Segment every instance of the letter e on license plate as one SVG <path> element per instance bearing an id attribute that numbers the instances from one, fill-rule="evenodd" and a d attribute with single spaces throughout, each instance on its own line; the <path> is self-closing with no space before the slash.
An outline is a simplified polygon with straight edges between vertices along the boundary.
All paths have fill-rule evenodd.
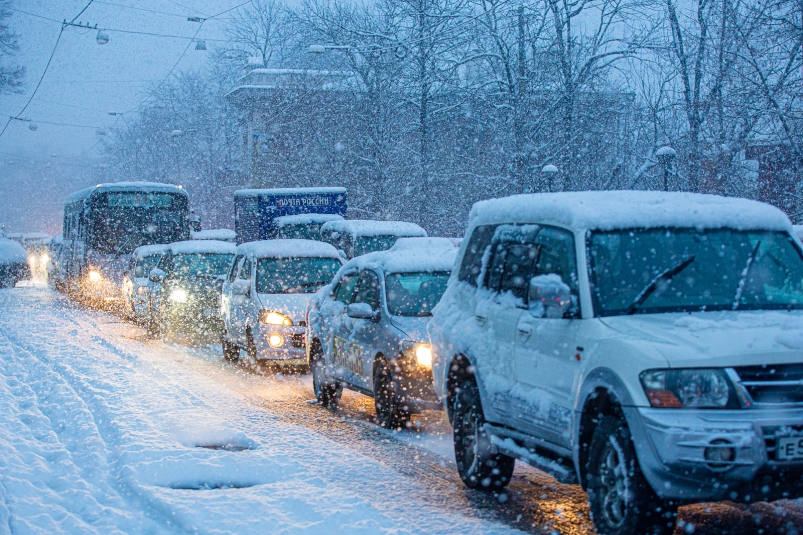
<path id="1" fill-rule="evenodd" d="M 797 437 L 779 437 L 776 442 L 776 460 L 790 460 L 803 459 L 803 436 Z"/>

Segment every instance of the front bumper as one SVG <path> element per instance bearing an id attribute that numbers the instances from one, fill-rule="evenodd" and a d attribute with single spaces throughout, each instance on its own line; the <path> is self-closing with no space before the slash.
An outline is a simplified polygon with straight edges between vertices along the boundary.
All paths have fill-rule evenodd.
<path id="1" fill-rule="evenodd" d="M 776 459 L 775 445 L 778 437 L 803 436 L 803 409 L 743 410 L 698 410 L 664 409 L 630 407 L 624 409 L 633 438 L 640 465 L 645 477 L 660 497 L 692 501 L 728 499 L 741 502 L 764 501 L 783 498 L 795 498 L 803 496 L 803 459 L 785 461 Z M 736 453 L 731 461 L 713 463 L 705 459 L 706 448 L 730 447 Z"/>
<path id="2" fill-rule="evenodd" d="M 442 410 L 443 406 L 434 391 L 432 370 L 419 365 L 406 358 L 399 358 L 394 362 L 390 363 L 398 368 L 394 371 L 398 390 L 397 395 L 410 413 L 418 413 L 424 410 Z"/>
<path id="3" fill-rule="evenodd" d="M 212 303 L 205 306 L 201 303 L 188 303 L 186 304 L 171 304 L 167 306 L 167 313 L 171 323 L 177 331 L 182 333 L 213 334 L 219 334 L 223 332 L 224 326 L 223 321 L 219 314 L 219 307 Z"/>
<path id="4" fill-rule="evenodd" d="M 306 351 L 306 326 L 284 326 L 259 324 L 254 333 L 254 340 L 257 351 L 257 359 L 271 361 L 277 364 L 284 364 L 290 366 L 307 364 Z M 271 336 L 281 336 L 281 344 L 274 347 L 269 342 Z"/>

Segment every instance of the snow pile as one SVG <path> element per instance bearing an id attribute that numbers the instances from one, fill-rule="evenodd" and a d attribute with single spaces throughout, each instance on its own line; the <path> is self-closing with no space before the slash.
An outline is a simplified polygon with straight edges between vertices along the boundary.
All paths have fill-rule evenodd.
<path id="1" fill-rule="evenodd" d="M 236 232 L 233 230 L 220 228 L 222 229 L 211 229 L 199 231 L 191 231 L 190 235 L 192 240 L 213 240 L 224 241 L 234 243 L 236 239 Z"/>
<path id="2" fill-rule="evenodd" d="M 340 258 L 337 250 L 330 244 L 313 240 L 293 239 L 280 239 L 278 240 L 267 240 L 245 243 L 237 246 L 236 251 L 238 255 L 245 255 L 260 258 L 298 258 L 309 257 Z"/>
<path id="3" fill-rule="evenodd" d="M 212 240 L 189 240 L 170 244 L 170 249 L 173 254 L 234 254 L 236 249 L 234 244 L 222 241 Z"/>
<path id="4" fill-rule="evenodd" d="M 305 214 L 301 214 L 277 217 L 275 220 L 276 227 L 300 225 L 322 224 L 332 221 L 337 221 L 345 219 L 341 215 L 333 214 L 328 214 L 309 213 Z"/>
<path id="5" fill-rule="evenodd" d="M 712 195 L 672 192 L 626 191 L 589 191 L 519 195 L 475 203 L 470 213 L 470 225 L 490 223 L 541 222 L 555 224 L 577 229 L 598 229 L 602 230 L 659 227 L 732 228 L 743 230 L 760 229 L 783 230 L 792 231 L 791 223 L 782 211 L 768 204 L 737 198 L 729 198 Z"/>
<path id="6" fill-rule="evenodd" d="M 28 258 L 28 254 L 24 248 L 17 242 L 10 239 L 0 238 L 0 263 L 6 264 L 17 263 L 26 263 Z"/>
<path id="7" fill-rule="evenodd" d="M 414 223 L 398 221 L 356 220 L 344 220 L 340 221 L 333 221 L 325 223 L 321 229 L 321 233 L 330 232 L 335 232 L 350 235 L 354 237 L 359 236 L 400 236 L 423 237 L 427 236 L 426 231 L 422 228 Z"/>

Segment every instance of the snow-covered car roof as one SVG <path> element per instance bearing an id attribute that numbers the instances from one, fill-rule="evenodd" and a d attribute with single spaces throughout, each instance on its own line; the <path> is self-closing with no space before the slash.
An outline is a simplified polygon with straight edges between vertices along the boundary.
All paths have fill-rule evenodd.
<path id="1" fill-rule="evenodd" d="M 341 268 L 341 272 L 351 269 L 361 269 L 378 268 L 387 273 L 428 272 L 451 271 L 454 265 L 458 249 L 454 247 L 449 248 L 439 247 L 426 247 L 413 250 L 390 250 L 374 252 L 356 257 L 349 261 Z"/>
<path id="2" fill-rule="evenodd" d="M 149 245 L 141 246 L 135 249 L 133 253 L 134 256 L 140 258 L 154 255 L 163 253 L 171 247 L 171 244 L 156 244 L 154 245 Z"/>
<path id="3" fill-rule="evenodd" d="M 28 254 L 26 250 L 17 242 L 13 240 L 5 238 L 0 238 L 0 264 L 19 263 L 23 263 L 27 262 Z"/>
<path id="4" fill-rule="evenodd" d="M 332 231 L 350 234 L 353 236 L 379 236 L 383 235 L 400 236 L 406 236 L 427 237 L 426 230 L 413 223 L 400 221 L 355 220 L 342 220 L 340 221 L 331 221 L 324 224 L 321 229 L 321 232 Z"/>
<path id="5" fill-rule="evenodd" d="M 292 258 L 309 257 L 340 258 L 339 254 L 336 248 L 327 243 L 313 240 L 297 239 L 279 239 L 275 240 L 266 240 L 245 243 L 238 246 L 236 250 L 238 255 L 243 255 L 252 256 L 258 258 L 268 258 L 272 257 L 281 258 Z"/>
<path id="6" fill-rule="evenodd" d="M 211 229 L 199 231 L 190 231 L 191 239 L 196 240 L 214 240 L 235 242 L 236 238 L 236 233 L 233 229 Z"/>
<path id="7" fill-rule="evenodd" d="M 171 243 L 169 247 L 172 254 L 234 254 L 236 249 L 234 244 L 227 242 L 215 240 L 190 240 Z"/>
<path id="8" fill-rule="evenodd" d="M 714 195 L 674 192 L 621 191 L 590 191 L 518 195 L 509 197 L 478 202 L 473 206 L 469 217 L 470 225 L 506 222 L 540 222 L 557 224 L 576 229 L 593 229 L 606 230 L 636 228 L 675 227 L 787 230 L 792 231 L 791 222 L 782 211 L 768 204 L 740 198 L 728 198 Z"/>
<path id="9" fill-rule="evenodd" d="M 284 188 L 262 189 L 245 189 L 235 191 L 234 196 L 254 196 L 306 194 L 346 194 L 346 188 L 340 187 L 305 187 L 303 188 Z"/>
<path id="10" fill-rule="evenodd" d="M 336 221 L 345 219 L 341 215 L 333 214 L 327 214 L 309 213 L 307 214 L 301 214 L 276 217 L 275 222 L 277 227 L 296 225 L 303 225 L 321 223 L 325 223 L 331 221 Z"/>
<path id="11" fill-rule="evenodd" d="M 800 240 L 803 241 L 803 225 L 794 225 L 793 228 L 793 232 L 796 237 Z"/>
<path id="12" fill-rule="evenodd" d="M 69 203 L 87 198 L 95 191 L 105 192 L 106 191 L 127 191 L 133 189 L 154 192 L 163 192 L 180 193 L 187 196 L 187 192 L 181 188 L 183 186 L 163 183 L 147 182 L 118 182 L 116 183 L 103 183 L 74 192 L 66 197 L 65 203 Z"/>
<path id="13" fill-rule="evenodd" d="M 400 237 L 389 250 L 393 251 L 402 250 L 413 250 L 423 248 L 435 248 L 440 247 L 449 249 L 458 247 L 460 245 L 455 243 L 453 239 L 441 237 Z"/>

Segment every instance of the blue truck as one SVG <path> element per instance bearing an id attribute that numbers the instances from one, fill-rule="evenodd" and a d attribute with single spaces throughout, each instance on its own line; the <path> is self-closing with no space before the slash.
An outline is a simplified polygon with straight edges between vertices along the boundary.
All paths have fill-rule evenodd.
<path id="1" fill-rule="evenodd" d="M 275 238 L 278 226 L 276 220 L 280 217 L 304 214 L 327 214 L 345 217 L 347 210 L 346 189 L 339 187 L 321 187 L 317 188 L 244 189 L 236 191 L 234 195 L 235 213 L 235 229 L 237 236 L 237 244 Z"/>

